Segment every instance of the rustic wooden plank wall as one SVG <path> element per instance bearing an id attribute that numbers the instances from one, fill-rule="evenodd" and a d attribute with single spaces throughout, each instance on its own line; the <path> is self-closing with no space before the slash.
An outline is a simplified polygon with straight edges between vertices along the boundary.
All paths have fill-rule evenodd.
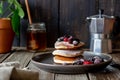
<path id="1" fill-rule="evenodd" d="M 120 0 L 28 0 L 29 2 L 32 18 L 33 22 L 45 22 L 47 30 L 47 39 L 48 47 L 53 47 L 54 45 L 55 40 L 56 42 L 57 37 L 67 34 L 68 34 L 72 35 L 78 38 L 86 43 L 86 47 L 89 47 L 89 40 L 90 40 L 88 24 L 86 20 L 86 17 L 97 14 L 98 13 L 98 9 L 100 8 L 105 10 L 105 14 L 107 15 L 120 16 L 120 4 L 119 6 Z M 26 30 L 28 26 L 28 24 L 27 13 L 25 18 L 21 20 L 21 33 L 20 40 L 17 40 L 20 42 L 20 46 L 26 46 Z M 26 9 L 25 5 L 24 0 L 20 0 L 21 4 L 25 11 L 26 11 Z M 14 42 L 14 46 L 16 43 L 17 42 Z"/>
<path id="2" fill-rule="evenodd" d="M 69 34 L 74 36 L 78 38 L 82 41 L 86 43 L 86 46 L 90 45 L 89 44 L 89 32 L 87 24 L 86 26 L 87 20 L 86 22 L 86 17 L 92 15 L 96 13 L 95 8 L 95 0 L 73 0 L 75 1 L 71 0 L 60 0 L 60 13 L 59 17 L 60 17 L 59 23 L 60 21 L 59 27 L 60 25 L 59 29 L 60 27 L 60 35 L 68 34 L 69 36 Z"/>

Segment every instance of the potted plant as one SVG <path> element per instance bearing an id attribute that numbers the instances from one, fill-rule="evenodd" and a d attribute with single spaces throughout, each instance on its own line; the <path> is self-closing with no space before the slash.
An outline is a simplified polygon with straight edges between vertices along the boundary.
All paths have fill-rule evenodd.
<path id="1" fill-rule="evenodd" d="M 20 4 L 17 0 L 0 0 L 0 53 L 6 53 L 10 51 L 11 51 L 12 43 L 13 43 L 14 35 L 15 33 L 18 37 L 19 35 L 19 33 L 20 29 L 19 31 L 20 23 L 20 18 L 23 18 L 24 16 L 24 12 Z"/>

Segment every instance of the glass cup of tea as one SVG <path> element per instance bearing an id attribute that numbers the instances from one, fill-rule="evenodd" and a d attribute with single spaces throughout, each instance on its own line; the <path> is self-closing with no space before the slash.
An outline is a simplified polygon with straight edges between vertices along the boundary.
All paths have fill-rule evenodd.
<path id="1" fill-rule="evenodd" d="M 27 32 L 27 50 L 34 52 L 41 51 L 45 51 L 47 46 L 46 32 L 45 24 L 43 23 L 32 23 L 34 24 L 30 24 L 28 27 Z"/>

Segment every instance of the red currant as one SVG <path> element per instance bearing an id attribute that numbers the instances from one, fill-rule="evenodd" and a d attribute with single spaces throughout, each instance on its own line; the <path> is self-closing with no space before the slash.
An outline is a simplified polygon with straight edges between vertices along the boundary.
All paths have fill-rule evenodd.
<path id="1" fill-rule="evenodd" d="M 94 64 L 90 61 L 87 60 L 82 63 L 85 65 L 90 64 Z"/>

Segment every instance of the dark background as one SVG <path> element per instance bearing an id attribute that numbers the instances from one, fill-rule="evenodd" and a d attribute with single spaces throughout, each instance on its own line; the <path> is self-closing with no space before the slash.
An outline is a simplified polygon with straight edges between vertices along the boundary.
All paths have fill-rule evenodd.
<path id="1" fill-rule="evenodd" d="M 90 38 L 88 24 L 86 20 L 86 17 L 93 15 L 98 14 L 98 10 L 100 9 L 104 9 L 104 14 L 111 16 L 120 16 L 120 0 L 27 0 L 29 1 L 29 5 L 31 13 L 31 15 L 33 22 L 43 22 L 46 24 L 47 34 L 47 46 L 50 47 L 54 47 L 54 43 L 58 37 L 62 36 L 66 34 L 73 35 L 73 36 L 78 38 L 82 41 L 86 43 L 86 47 L 88 48 L 89 46 Z M 26 46 L 26 31 L 29 23 L 28 22 L 27 14 L 26 11 L 25 0 L 19 0 L 22 5 L 23 8 L 25 12 L 25 16 L 24 19 L 21 20 L 21 33 L 20 38 L 16 37 L 15 36 L 14 46 Z M 118 33 L 114 35 L 113 43 L 117 41 L 119 42 L 117 44 L 114 44 L 113 48 L 120 48 L 120 36 L 119 32 L 120 32 L 119 30 Z M 119 24 L 119 20 L 117 24 L 116 22 L 116 25 L 120 27 Z M 116 29 L 113 31 L 116 32 Z M 118 44 L 119 43 L 119 46 Z"/>

